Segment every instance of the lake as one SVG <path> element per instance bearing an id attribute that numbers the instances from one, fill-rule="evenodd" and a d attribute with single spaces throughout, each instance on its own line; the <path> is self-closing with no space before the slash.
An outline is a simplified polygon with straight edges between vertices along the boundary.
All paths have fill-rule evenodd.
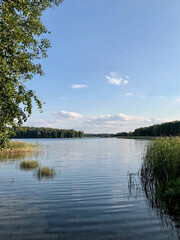
<path id="1" fill-rule="evenodd" d="M 0 239 L 4 240 L 11 239 L 15 240 L 34 239 L 46 239 L 51 240 L 60 239 L 67 240 L 95 239 L 142 240 L 161 240 L 178 239 L 178 233 L 170 219 L 157 216 L 156 211 L 151 209 L 148 205 L 146 197 L 142 189 L 138 174 L 141 164 L 141 159 L 148 142 L 147 140 L 119 139 L 115 138 L 86 138 L 82 139 L 38 139 L 40 145 L 40 149 L 39 153 L 31 154 L 24 154 L 13 156 L 7 159 L 0 159 Z M 38 160 L 41 165 L 46 166 L 54 167 L 56 171 L 55 177 L 51 179 L 44 179 L 39 180 L 33 170 L 29 171 L 21 170 L 19 166 L 22 160 Z M 132 184 L 129 186 L 129 173 L 132 177 Z M 36 142 L 37 139 L 25 140 L 23 141 Z"/>

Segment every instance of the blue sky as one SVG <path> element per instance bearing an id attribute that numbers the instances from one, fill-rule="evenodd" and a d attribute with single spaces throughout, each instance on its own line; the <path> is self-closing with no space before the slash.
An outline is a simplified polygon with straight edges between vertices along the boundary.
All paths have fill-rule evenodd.
<path id="1" fill-rule="evenodd" d="M 74 129 L 97 133 L 106 132 L 113 133 L 123 131 L 129 131 L 141 126 L 147 126 L 157 123 L 173 120 L 180 120 L 180 20 L 180 0 L 157 0 L 125 0 L 115 0 L 111 1 L 105 0 L 64 0 L 63 4 L 57 8 L 48 10 L 43 14 L 42 21 L 51 32 L 49 36 L 52 46 L 48 51 L 48 58 L 40 62 L 45 73 L 43 77 L 35 76 L 33 80 L 27 84 L 29 88 L 35 89 L 37 94 L 42 101 L 46 103 L 43 107 L 43 114 L 38 113 L 36 106 L 31 117 L 25 125 Z"/>

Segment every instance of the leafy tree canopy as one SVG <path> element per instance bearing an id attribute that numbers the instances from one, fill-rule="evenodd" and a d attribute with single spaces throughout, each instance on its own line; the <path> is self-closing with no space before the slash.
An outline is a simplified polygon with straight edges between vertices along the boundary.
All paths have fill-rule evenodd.
<path id="1" fill-rule="evenodd" d="M 44 75 L 40 64 L 35 60 L 47 57 L 47 50 L 50 46 L 49 40 L 44 36 L 48 31 L 41 21 L 41 17 L 44 10 L 57 6 L 63 1 L 61 0 L 1 0 L 0 3 L 0 67 L 1 71 L 0 78 L 0 149 L 4 148 L 9 140 L 10 132 L 10 128 L 19 126 L 24 122 L 25 122 L 32 112 L 32 100 L 34 99 L 37 104 L 40 111 L 42 111 L 42 104 L 36 95 L 34 91 L 26 88 L 25 83 L 27 80 L 31 80 L 35 74 Z"/>

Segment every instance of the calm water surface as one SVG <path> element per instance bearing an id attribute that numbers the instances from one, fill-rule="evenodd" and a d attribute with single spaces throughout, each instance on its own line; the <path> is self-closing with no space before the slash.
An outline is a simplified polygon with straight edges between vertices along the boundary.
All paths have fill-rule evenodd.
<path id="1" fill-rule="evenodd" d="M 0 239 L 4 240 L 9 239 L 17 240 L 34 239 L 64 239 L 80 239 L 90 239 L 149 240 L 161 240 L 178 239 L 177 235 L 169 228 L 167 228 L 160 218 L 149 208 L 145 197 L 140 185 L 136 184 L 136 188 L 131 191 L 128 187 L 128 180 L 127 173 L 138 173 L 141 163 L 141 158 L 148 141 L 109 138 L 105 139 L 43 139 L 37 140 L 42 147 L 39 154 L 29 155 L 13 156 L 9 159 L 0 160 Z M 20 161 L 29 159 L 38 160 L 42 166 L 53 166 L 56 170 L 56 176 L 52 179 L 37 179 L 34 171 L 24 171 L 19 169 Z"/>

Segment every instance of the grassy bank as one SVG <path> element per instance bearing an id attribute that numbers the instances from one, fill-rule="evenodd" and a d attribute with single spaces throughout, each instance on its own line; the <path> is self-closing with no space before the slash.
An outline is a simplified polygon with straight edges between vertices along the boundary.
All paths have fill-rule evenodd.
<path id="1" fill-rule="evenodd" d="M 10 153 L 27 152 L 31 152 L 38 149 L 39 146 L 38 143 L 29 143 L 21 141 L 11 141 L 8 145 L 6 149 L 0 150 L 0 156 L 5 155 Z"/>
<path id="2" fill-rule="evenodd" d="M 179 221 L 180 217 L 180 137 L 169 137 L 167 138 L 158 138 L 151 142 L 149 144 L 145 153 L 141 170 L 141 178 L 144 188 L 146 195 L 151 206 L 159 209 L 163 212 L 170 215 L 174 219 Z"/>

